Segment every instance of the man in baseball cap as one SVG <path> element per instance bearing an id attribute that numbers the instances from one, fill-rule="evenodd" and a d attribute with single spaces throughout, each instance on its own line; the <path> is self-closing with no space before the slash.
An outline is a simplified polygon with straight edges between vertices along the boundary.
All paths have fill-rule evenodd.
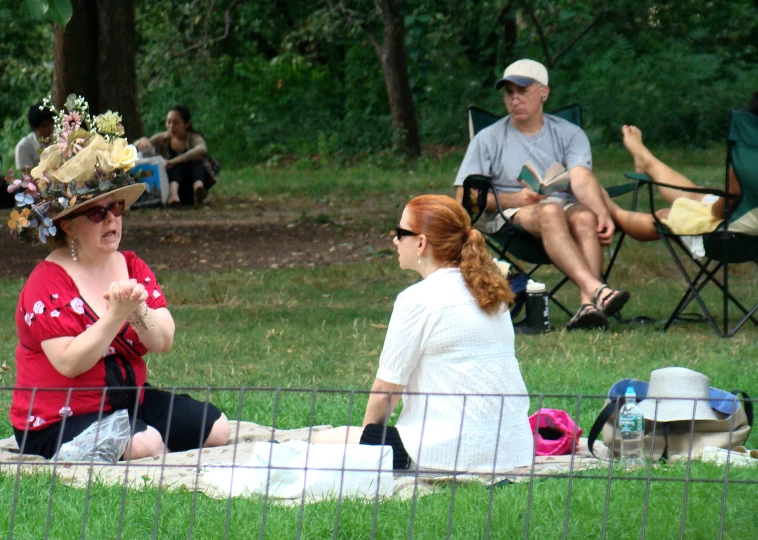
<path id="1" fill-rule="evenodd" d="M 546 69 L 543 64 L 529 59 L 523 59 L 515 62 L 507 67 L 502 78 L 495 84 L 495 88 L 499 90 L 508 82 L 511 82 L 518 86 L 525 88 L 530 86 L 536 82 L 544 87 L 548 87 L 548 74 Z"/>
<path id="2" fill-rule="evenodd" d="M 602 188 L 592 172 L 592 158 L 589 140 L 581 128 L 561 118 L 543 112 L 543 107 L 550 94 L 548 72 L 544 65 L 531 59 L 521 59 L 509 65 L 494 88 L 504 90 L 504 103 L 509 114 L 477 134 L 471 141 L 455 182 L 457 200 L 462 201 L 464 179 L 474 174 L 491 177 L 505 217 L 499 215 L 493 194 L 488 195 L 487 233 L 498 232 L 507 218 L 541 240 L 550 260 L 579 287 L 581 307 L 568 324 L 567 329 L 606 327 L 609 317 L 619 311 L 630 297 L 629 292 L 611 289 L 600 281 L 602 262 L 602 245 L 610 244 L 616 229 L 607 209 Z M 519 179 L 527 164 L 542 176 L 557 163 L 569 173 L 569 186 L 567 190 L 544 195 L 536 192 Z"/>

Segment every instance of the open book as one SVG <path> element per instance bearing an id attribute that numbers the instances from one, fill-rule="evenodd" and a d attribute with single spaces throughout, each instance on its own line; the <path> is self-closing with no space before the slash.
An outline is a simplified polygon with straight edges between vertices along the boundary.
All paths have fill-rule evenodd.
<path id="1" fill-rule="evenodd" d="M 535 166 L 531 161 L 527 161 L 524 165 L 518 177 L 521 182 L 539 194 L 546 195 L 561 191 L 567 191 L 569 188 L 569 173 L 563 165 L 555 161 L 546 171 L 544 177 L 541 177 Z"/>

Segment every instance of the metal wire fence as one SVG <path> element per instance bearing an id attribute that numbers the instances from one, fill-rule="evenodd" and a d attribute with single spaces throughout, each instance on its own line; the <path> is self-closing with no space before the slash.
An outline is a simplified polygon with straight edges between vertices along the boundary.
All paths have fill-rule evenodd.
<path id="1" fill-rule="evenodd" d="M 758 513 L 747 510 L 758 486 L 758 453 L 709 449 L 700 460 L 699 432 L 716 430 L 713 424 L 685 421 L 676 429 L 659 422 L 647 426 L 646 452 L 652 452 L 656 434 L 689 438 L 688 452 L 665 461 L 649 458 L 641 467 L 629 468 L 618 462 L 615 424 L 611 421 L 596 447 L 596 458 L 578 432 L 568 433 L 574 451 L 564 456 L 532 456 L 527 463 L 511 468 L 498 466 L 496 448 L 532 443 L 499 437 L 517 419 L 506 414 L 508 402 L 527 396 L 505 395 L 423 395 L 429 408 L 439 399 L 457 401 L 462 418 L 451 420 L 448 436 L 458 440 L 457 449 L 465 448 L 470 435 L 462 419 L 480 403 L 497 403 L 501 414 L 492 424 L 494 447 L 486 455 L 493 461 L 487 469 L 454 466 L 451 471 L 412 466 L 394 471 L 388 446 L 322 445 L 305 443 L 332 425 L 360 425 L 368 391 L 258 388 L 190 388 L 170 388 L 175 395 L 188 392 L 204 403 L 219 402 L 232 422 L 229 445 L 105 463 L 48 459 L 18 451 L 29 439 L 30 431 L 20 430 L 0 444 L 0 529 L 9 538 L 162 538 L 166 537 L 355 538 L 607 538 L 758 538 Z M 607 396 L 553 395 L 528 395 L 531 410 L 564 409 L 587 431 L 602 408 Z M 64 392 L 61 425 L 65 423 L 76 392 L 100 392 L 102 404 L 108 401 L 108 391 L 101 389 L 16 389 L 30 394 L 29 425 L 33 426 L 33 403 L 45 392 Z M 719 423 L 728 447 L 738 446 L 740 416 L 732 413 Z M 11 388 L 0 388 L 0 403 L 10 403 Z M 94 446 L 103 445 L 99 424 L 95 424 Z M 422 447 L 408 451 L 423 466 Z M 756 401 L 734 399 L 737 408 Z M 139 403 L 135 403 L 130 415 L 140 414 Z M 135 422 L 131 422 L 127 437 L 134 435 Z M 103 420 L 113 415 L 108 412 L 97 415 Z M 57 448 L 68 442 L 58 437 Z"/>

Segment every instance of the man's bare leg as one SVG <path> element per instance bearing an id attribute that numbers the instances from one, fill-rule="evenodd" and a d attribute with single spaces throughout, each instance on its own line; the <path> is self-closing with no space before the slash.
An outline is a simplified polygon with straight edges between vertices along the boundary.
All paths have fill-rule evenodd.
<path id="1" fill-rule="evenodd" d="M 577 204 L 565 210 L 566 217 L 569 227 L 571 233 L 582 253 L 585 261 L 592 275 L 599 279 L 602 271 L 602 261 L 603 257 L 601 247 L 597 233 L 597 220 L 595 214 L 582 204 Z"/>
<path id="2" fill-rule="evenodd" d="M 582 304 L 592 303 L 594 291 L 603 284 L 599 279 L 599 272 L 595 276 L 590 268 L 583 252 L 571 233 L 565 211 L 557 204 L 548 203 L 531 205 L 520 209 L 513 218 L 515 223 L 526 229 L 529 233 L 542 239 L 544 248 L 553 263 L 577 285 L 580 291 L 580 300 Z M 597 242 L 596 231 L 592 230 L 595 235 Z"/>

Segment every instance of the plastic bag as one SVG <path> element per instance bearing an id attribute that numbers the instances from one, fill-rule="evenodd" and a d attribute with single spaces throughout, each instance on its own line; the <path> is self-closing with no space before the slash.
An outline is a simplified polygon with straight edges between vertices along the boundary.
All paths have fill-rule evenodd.
<path id="1" fill-rule="evenodd" d="M 573 420 L 566 411 L 542 408 L 529 417 L 530 426 L 535 437 L 535 454 L 539 456 L 562 455 L 573 453 L 582 434 L 582 429 Z"/>
<path id="2" fill-rule="evenodd" d="M 122 409 L 96 422 L 95 422 L 72 440 L 62 445 L 59 450 L 53 457 L 53 461 L 116 463 L 123 454 L 130 439 L 131 431 L 127 410 Z"/>

